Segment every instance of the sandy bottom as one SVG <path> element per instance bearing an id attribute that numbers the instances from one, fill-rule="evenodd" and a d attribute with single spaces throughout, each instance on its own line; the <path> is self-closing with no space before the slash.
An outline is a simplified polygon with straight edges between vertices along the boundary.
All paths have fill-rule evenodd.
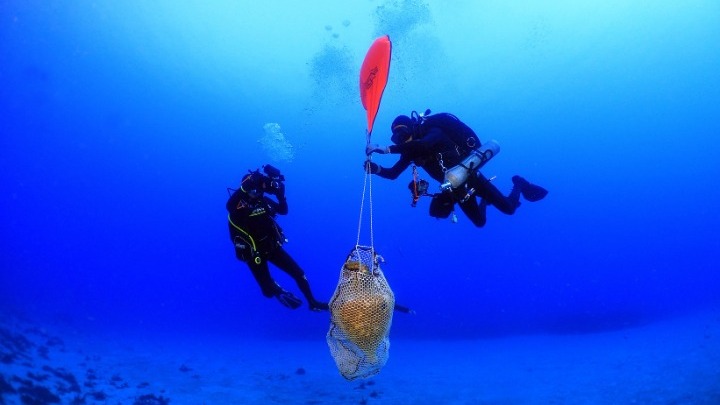
<path id="1" fill-rule="evenodd" d="M 539 335 L 477 340 L 422 341 L 391 339 L 390 359 L 379 374 L 367 380 L 347 381 L 338 373 L 323 336 L 314 341 L 266 341 L 194 336 L 151 336 L 139 337 L 62 335 L 8 316 L 0 317 L 0 404 L 272 404 L 653 404 L 720 404 L 720 312 L 707 312 L 619 331 L 578 335 Z"/>

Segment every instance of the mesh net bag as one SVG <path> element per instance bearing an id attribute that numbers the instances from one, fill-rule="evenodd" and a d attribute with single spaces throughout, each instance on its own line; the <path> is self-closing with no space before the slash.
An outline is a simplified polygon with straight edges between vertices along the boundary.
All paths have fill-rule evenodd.
<path id="1" fill-rule="evenodd" d="M 378 263 L 378 257 L 372 248 L 364 246 L 355 246 L 342 267 L 339 282 L 329 304 L 331 316 L 330 328 L 326 337 L 331 353 L 340 372 L 347 379 L 366 378 L 378 373 L 387 361 L 389 352 L 389 335 L 395 302 L 394 295 L 388 284 Z"/>

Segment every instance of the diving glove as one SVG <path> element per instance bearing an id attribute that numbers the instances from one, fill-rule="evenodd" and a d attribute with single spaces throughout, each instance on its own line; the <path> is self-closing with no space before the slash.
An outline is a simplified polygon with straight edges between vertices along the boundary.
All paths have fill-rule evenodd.
<path id="1" fill-rule="evenodd" d="M 291 309 L 296 309 L 300 307 L 302 303 L 302 301 L 291 293 L 282 289 L 276 296 L 277 300 L 283 305 Z"/>
<path id="2" fill-rule="evenodd" d="M 375 163 L 368 160 L 369 161 L 365 161 L 363 165 L 366 172 L 366 173 L 373 174 L 377 174 L 379 173 L 381 169 L 379 165 Z"/>

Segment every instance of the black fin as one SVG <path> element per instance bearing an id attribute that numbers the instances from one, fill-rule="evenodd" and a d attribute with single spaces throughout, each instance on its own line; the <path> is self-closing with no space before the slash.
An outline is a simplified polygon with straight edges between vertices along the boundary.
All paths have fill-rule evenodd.
<path id="1" fill-rule="evenodd" d="M 316 301 L 309 303 L 309 309 L 312 311 L 318 312 L 323 311 L 328 311 L 329 307 L 328 303 L 327 303 Z"/>
<path id="2" fill-rule="evenodd" d="M 300 307 L 302 303 L 302 301 L 291 293 L 287 291 L 282 291 L 275 296 L 281 304 L 287 307 L 292 309 L 296 309 Z"/>
<path id="3" fill-rule="evenodd" d="M 531 183 L 519 176 L 513 176 L 512 180 L 514 185 L 517 187 L 519 187 L 523 198 L 528 201 L 535 202 L 543 199 L 548 193 L 548 191 L 542 187 Z"/>

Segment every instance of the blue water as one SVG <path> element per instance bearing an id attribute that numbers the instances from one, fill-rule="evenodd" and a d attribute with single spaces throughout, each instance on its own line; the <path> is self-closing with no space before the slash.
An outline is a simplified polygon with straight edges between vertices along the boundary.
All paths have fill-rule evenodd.
<path id="1" fill-rule="evenodd" d="M 236 260 L 227 233 L 225 201 L 244 173 L 270 162 L 286 174 L 290 214 L 278 219 L 290 242 L 285 247 L 305 269 L 317 297 L 330 299 L 343 261 L 356 240 L 363 183 L 365 113 L 356 90 L 359 67 L 371 41 L 385 33 L 394 41 L 391 73 L 373 133 L 374 143 L 389 144 L 389 124 L 396 115 L 424 109 L 453 112 L 474 128 L 482 140 L 496 139 L 503 150 L 483 171 L 507 194 L 517 173 L 551 191 L 541 203 L 524 202 L 513 217 L 489 208 L 487 226 L 478 230 L 458 211 L 458 223 L 428 217 L 428 199 L 410 207 L 409 170 L 396 181 L 372 178 L 374 243 L 387 262 L 383 268 L 399 303 L 415 308 L 417 315 L 396 314 L 391 335 L 400 338 L 462 338 L 546 332 L 568 334 L 621 329 L 680 314 L 716 307 L 720 302 L 718 199 L 720 106 L 720 4 L 714 1 L 658 2 L 593 1 L 515 2 L 364 1 L 349 5 L 325 0 L 290 6 L 283 2 L 227 1 L 199 2 L 90 1 L 52 2 L 31 0 L 0 2 L 0 143 L 0 306 L 42 321 L 65 323 L 79 329 L 121 332 L 210 333 L 254 337 L 325 339 L 329 318 L 302 308 L 293 312 L 262 296 L 246 267 Z M 265 123 L 278 123 L 295 156 L 279 159 L 262 144 Z M 273 268 L 279 284 L 298 294 L 293 281 Z M 375 156 L 375 161 L 389 167 L 398 156 Z"/>

